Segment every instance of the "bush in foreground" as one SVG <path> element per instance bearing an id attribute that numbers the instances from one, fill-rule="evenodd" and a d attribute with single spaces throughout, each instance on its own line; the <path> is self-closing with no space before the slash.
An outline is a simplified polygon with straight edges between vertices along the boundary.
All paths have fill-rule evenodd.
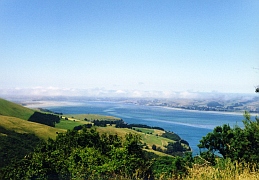
<path id="1" fill-rule="evenodd" d="M 84 129 L 80 131 L 73 130 L 63 134 L 58 134 L 56 140 L 49 139 L 47 143 L 42 142 L 42 144 L 34 150 L 34 152 L 27 156 L 22 160 L 12 164 L 6 168 L 3 175 L 2 179 L 107 179 L 117 177 L 134 178 L 144 178 L 150 175 L 148 161 L 145 157 L 140 142 L 140 137 L 133 134 L 127 134 L 123 140 L 116 135 L 101 135 L 93 129 L 88 130 Z"/>
<path id="2" fill-rule="evenodd" d="M 204 166 L 196 164 L 191 168 L 189 170 L 189 174 L 183 179 L 190 180 L 207 180 L 211 179 L 216 180 L 227 180 L 238 179 L 251 180 L 255 180 L 259 179 L 259 172 L 255 164 L 248 163 L 234 162 L 233 162 L 229 159 L 217 159 L 216 161 L 216 165 L 214 166 L 206 165 Z"/>
<path id="3" fill-rule="evenodd" d="M 214 128 L 213 132 L 209 133 L 204 137 L 203 137 L 198 146 L 203 151 L 202 153 L 203 157 L 213 163 L 217 154 L 217 153 L 221 154 L 224 159 L 229 158 L 234 162 L 235 161 L 249 163 L 259 163 L 259 120 L 256 116 L 255 121 L 252 121 L 249 113 L 245 112 L 244 116 L 245 118 L 243 122 L 245 127 L 243 129 L 237 126 L 231 128 L 229 125 L 225 124 L 222 126 L 218 126 Z"/>

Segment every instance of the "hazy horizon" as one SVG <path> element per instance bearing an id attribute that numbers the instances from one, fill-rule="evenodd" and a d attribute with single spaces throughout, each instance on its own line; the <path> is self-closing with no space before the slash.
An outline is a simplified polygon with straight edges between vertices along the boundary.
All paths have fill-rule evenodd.
<path id="1" fill-rule="evenodd" d="M 156 97 L 172 97 L 177 96 L 192 97 L 199 93 L 243 93 L 254 94 L 254 86 L 259 84 L 258 72 L 259 60 L 259 2 L 255 0 L 247 1 L 207 1 L 203 0 L 195 1 L 149 1 L 145 0 L 135 1 L 42 1 L 7 1 L 0 1 L 0 77 L 0 95 L 23 94 L 48 95 L 52 96 L 65 95 L 103 96 Z"/>
<path id="2" fill-rule="evenodd" d="M 222 99 L 228 100 L 226 99 L 245 98 L 251 99 L 259 96 L 255 93 L 224 93 L 215 91 L 209 92 L 182 91 L 152 91 L 130 90 L 110 90 L 102 88 L 102 89 L 97 88 L 91 89 L 83 89 L 63 88 L 65 89 L 51 87 L 47 88 L 39 87 L 34 88 L 24 88 L 0 89 L 0 98 L 23 98 L 27 99 L 34 98 L 42 98 L 44 99 L 49 97 L 52 98 L 57 98 L 61 97 L 68 98 L 76 98 L 80 97 L 91 98 L 133 98 L 145 98 L 178 99 Z"/>

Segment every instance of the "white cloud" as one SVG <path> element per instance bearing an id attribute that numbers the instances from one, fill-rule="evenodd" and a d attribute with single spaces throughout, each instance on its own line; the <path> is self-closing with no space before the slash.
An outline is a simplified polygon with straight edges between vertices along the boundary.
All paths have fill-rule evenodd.
<path id="1" fill-rule="evenodd" d="M 214 98 L 218 97 L 225 98 L 232 97 L 237 95 L 232 94 L 226 95 L 222 93 L 212 92 L 208 93 L 204 93 L 188 91 L 181 92 L 169 91 L 151 91 L 129 90 L 124 90 L 120 89 L 114 90 L 108 90 L 104 88 L 82 89 L 69 88 L 47 87 L 22 88 L 17 87 L 17 88 L 4 89 L 0 89 L 0 96 L 4 97 L 7 96 L 27 96 L 44 97 L 67 96 L 72 96 L 79 97 L 77 96 L 94 97 L 119 97 L 150 98 L 169 98 L 182 99 L 205 98 Z"/>
<path id="2" fill-rule="evenodd" d="M 122 90 L 118 90 L 114 93 L 119 94 L 126 94 L 126 91 Z"/>

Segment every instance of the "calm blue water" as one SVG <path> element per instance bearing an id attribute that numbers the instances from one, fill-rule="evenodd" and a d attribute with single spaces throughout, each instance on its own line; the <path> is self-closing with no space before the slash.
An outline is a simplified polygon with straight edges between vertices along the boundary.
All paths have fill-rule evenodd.
<path id="1" fill-rule="evenodd" d="M 198 111 L 191 111 L 177 110 L 159 107 L 145 106 L 138 105 L 113 102 L 102 102 L 92 101 L 90 102 L 84 102 L 79 105 L 54 107 L 46 107 L 49 109 L 56 112 L 61 112 L 64 114 L 88 114 L 86 113 L 94 114 L 109 115 L 118 117 L 122 119 L 128 123 L 136 123 L 145 124 L 151 126 L 158 126 L 170 131 L 177 133 L 181 138 L 188 141 L 193 151 L 193 155 L 199 154 L 199 150 L 197 147 L 199 140 L 209 132 L 211 132 L 215 126 L 226 124 L 228 124 L 232 127 L 237 124 L 242 127 L 243 126 L 242 121 L 244 119 L 242 115 L 230 114 L 213 113 Z"/>

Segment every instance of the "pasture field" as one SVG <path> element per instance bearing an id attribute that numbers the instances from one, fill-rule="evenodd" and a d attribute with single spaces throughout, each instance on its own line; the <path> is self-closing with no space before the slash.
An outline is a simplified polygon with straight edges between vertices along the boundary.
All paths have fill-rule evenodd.
<path id="1" fill-rule="evenodd" d="M 174 142 L 174 141 L 167 138 L 161 137 L 161 136 L 165 131 L 160 130 L 156 129 L 143 128 L 135 127 L 134 126 L 135 131 L 137 131 L 140 135 L 142 140 L 147 144 L 150 149 L 154 143 L 156 146 L 161 148 L 164 149 L 164 146 L 168 145 L 168 142 Z"/>
<path id="2" fill-rule="evenodd" d="M 34 134 L 38 137 L 42 139 L 46 140 L 49 138 L 55 139 L 57 134 L 55 133 L 57 132 L 61 133 L 66 131 L 62 129 L 59 129 L 45 125 L 33 122 L 22 120 L 24 119 L 15 118 L 17 117 L 3 116 L 1 114 L 0 119 L 0 126 L 3 127 L 8 130 L 12 130 L 19 133 L 30 133 Z"/>
<path id="3" fill-rule="evenodd" d="M 137 133 L 136 131 L 126 128 L 116 128 L 115 126 L 99 127 L 95 126 L 93 127 L 97 129 L 96 130 L 101 134 L 105 134 L 103 133 L 115 135 L 116 134 L 121 137 L 124 137 L 126 134 L 131 133 Z"/>
<path id="4" fill-rule="evenodd" d="M 96 128 L 97 131 L 102 134 L 104 133 L 109 134 L 116 134 L 121 137 L 124 137 L 126 134 L 131 133 L 139 134 L 141 138 L 143 143 L 146 143 L 147 146 L 151 149 L 151 148 L 153 144 L 157 146 L 157 147 L 161 147 L 163 149 L 168 143 L 169 142 L 173 142 L 175 141 L 159 136 L 164 133 L 164 131 L 151 129 L 145 128 L 135 128 L 135 130 L 126 128 L 116 128 L 115 126 L 111 126 L 107 125 L 106 127 L 101 127 L 95 126 L 92 128 Z M 77 117 L 76 115 L 66 120 L 62 119 L 60 122 L 55 125 L 56 128 L 65 129 L 72 129 L 76 126 L 82 125 L 84 124 L 88 124 L 89 122 L 76 119 Z M 137 129 L 142 131 L 141 132 L 137 131 Z M 152 132 L 152 134 L 149 133 Z M 70 116 L 65 116 L 68 117 Z"/>
<path id="5" fill-rule="evenodd" d="M 64 129 L 68 130 L 68 129 L 72 130 L 75 126 L 77 126 L 85 124 L 89 124 L 89 122 L 85 121 L 76 120 L 76 119 L 74 120 L 73 118 L 73 120 L 69 118 L 70 119 L 66 120 L 62 118 L 60 121 L 60 123 L 56 123 L 55 126 L 55 127 L 60 129 Z"/>
<path id="6" fill-rule="evenodd" d="M 104 120 L 108 120 L 113 121 L 120 120 L 120 118 L 118 118 L 111 116 L 107 116 L 95 114 L 65 114 L 67 115 L 62 115 L 66 117 L 75 120 L 73 119 L 78 120 L 82 120 L 82 121 L 86 119 L 88 120 L 86 121 L 101 120 L 99 121 Z"/>
<path id="7" fill-rule="evenodd" d="M 113 126 L 108 126 L 106 127 L 95 127 L 99 133 L 116 134 L 121 137 L 123 137 L 127 134 L 130 133 L 134 133 L 140 135 L 141 139 L 141 141 L 147 145 L 149 149 L 147 150 L 158 154 L 158 152 L 161 156 L 161 154 L 165 155 L 166 154 L 157 151 L 153 151 L 152 149 L 152 145 L 156 145 L 156 147 L 160 147 L 161 149 L 165 149 L 165 147 L 163 147 L 169 143 L 167 142 L 174 142 L 174 141 L 160 136 L 158 135 L 157 134 L 161 134 L 165 131 L 157 130 L 154 131 L 158 133 L 156 134 L 149 134 L 143 133 L 146 132 L 153 132 L 154 130 L 155 129 L 141 128 L 139 129 L 144 129 L 146 130 L 144 132 L 140 132 L 137 131 L 132 129 L 124 128 L 117 128 Z"/>
<path id="8" fill-rule="evenodd" d="M 97 119 L 100 121 L 105 120 L 113 121 L 120 120 L 119 118 L 114 117 L 110 116 L 106 116 L 95 114 L 65 114 L 64 116 L 63 114 L 61 121 L 60 119 L 60 123 L 58 123 L 54 126 L 57 128 L 64 129 L 69 130 L 67 129 L 72 129 L 76 126 L 83 125 L 83 124 L 87 124 L 92 123 L 88 121 L 98 120 Z"/>
<path id="9" fill-rule="evenodd" d="M 159 136 L 157 136 L 153 134 L 148 134 L 140 133 L 142 141 L 146 143 L 149 147 L 150 148 L 151 148 L 153 144 L 162 149 L 165 149 L 164 146 L 168 145 L 168 142 L 173 142 L 175 141 Z"/>
<path id="10" fill-rule="evenodd" d="M 145 133 L 149 134 L 153 134 L 154 133 L 154 129 L 143 128 L 137 127 L 133 127 L 134 130 Z"/>

